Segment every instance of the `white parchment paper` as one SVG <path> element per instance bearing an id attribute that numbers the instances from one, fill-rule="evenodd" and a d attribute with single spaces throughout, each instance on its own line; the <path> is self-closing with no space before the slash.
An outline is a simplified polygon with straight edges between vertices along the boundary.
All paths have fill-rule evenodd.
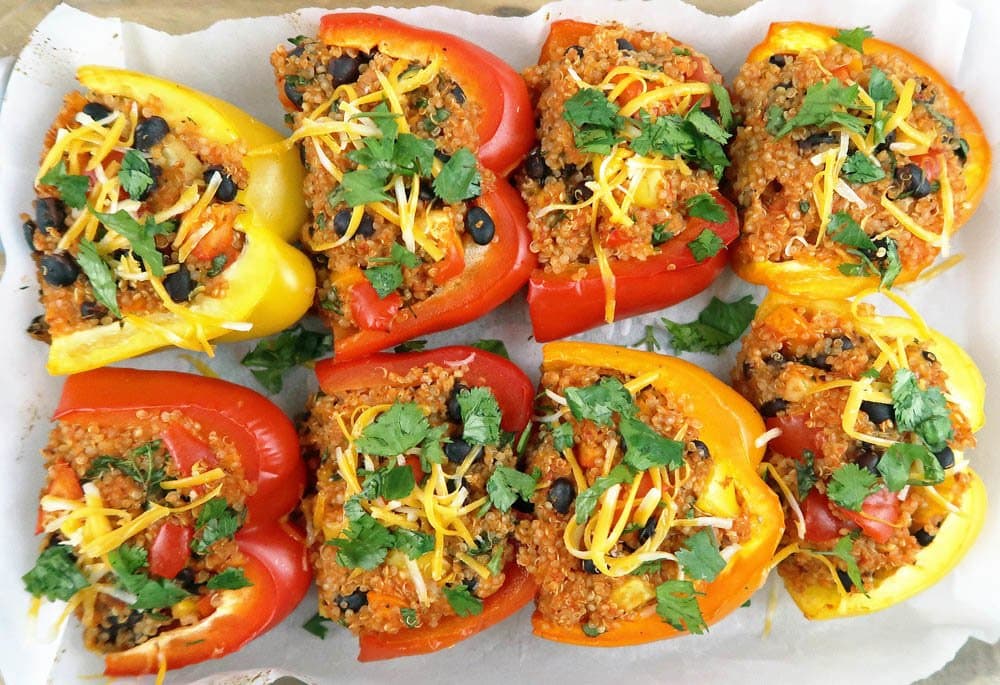
<path id="1" fill-rule="evenodd" d="M 993 642 L 1000 637 L 1000 520 L 993 512 L 975 548 L 947 579 L 909 602 L 871 616 L 833 622 L 807 623 L 779 588 L 766 588 L 707 635 L 609 651 L 548 643 L 530 635 L 530 609 L 444 653 L 374 664 L 356 664 L 356 639 L 334 626 L 324 642 L 299 627 L 315 610 L 314 594 L 282 625 L 236 654 L 170 674 L 170 683 L 265 683 L 287 672 L 314 683 L 396 682 L 591 683 L 614 677 L 634 683 L 906 683 L 939 669 L 971 635 Z M 280 17 L 223 22 L 199 33 L 173 37 L 135 24 L 99 19 L 60 5 L 40 24 L 14 68 L 0 116 L 0 232 L 8 261 L 0 286 L 0 347 L 5 357 L 0 405 L 0 551 L 0 670 L 7 685 L 93 682 L 103 663 L 82 648 L 78 627 L 72 619 L 63 636 L 52 635 L 52 611 L 31 622 L 20 576 L 32 566 L 39 542 L 31 536 L 43 473 L 39 456 L 62 383 L 44 372 L 46 348 L 22 333 L 39 309 L 34 268 L 21 235 L 19 213 L 29 209 L 42 138 L 66 91 L 75 88 L 75 67 L 89 63 L 124 66 L 176 80 L 225 98 L 279 129 L 282 123 L 267 57 L 288 36 L 313 33 L 323 10 L 311 9 Z M 601 21 L 617 20 L 642 28 L 666 31 L 706 52 L 729 79 L 772 20 L 802 19 L 846 27 L 870 25 L 878 36 L 908 46 L 963 89 L 993 140 L 1000 131 L 1000 88 L 995 77 L 1000 4 L 992 1 L 842 0 L 821 3 L 796 0 L 766 0 L 734 17 L 710 17 L 677 0 L 609 2 L 583 0 L 556 3 L 526 18 L 495 18 L 436 8 L 383 11 L 415 24 L 451 31 L 480 44 L 521 68 L 533 63 L 550 19 L 567 17 Z M 955 240 L 955 249 L 966 254 L 966 262 L 932 282 L 915 286 L 910 295 L 931 323 L 965 345 L 990 381 L 1000 372 L 997 344 L 1000 251 L 992 230 L 998 217 L 996 176 L 979 211 Z M 431 337 L 431 344 L 473 341 L 481 337 L 504 338 L 515 360 L 536 377 L 541 350 L 532 341 L 522 294 L 474 324 Z M 970 457 L 993 493 L 1000 492 L 1000 462 L 990 454 L 1000 446 L 1000 432 L 992 422 L 979 434 L 980 446 Z M 708 292 L 659 314 L 678 320 L 693 319 L 713 293 L 728 299 L 752 290 L 728 271 Z M 220 348 L 210 365 L 224 378 L 256 387 L 253 377 L 237 363 L 249 344 Z M 655 314 L 586 333 L 579 338 L 622 344 L 634 342 Z M 279 403 L 294 414 L 315 384 L 305 369 L 292 373 Z M 193 371 L 191 363 L 177 352 L 161 352 L 125 365 Z M 689 358 L 727 379 L 733 350 L 718 358 L 692 354 Z M 773 630 L 767 638 L 761 635 L 770 592 L 778 599 Z M 987 413 L 994 417 L 1000 409 L 1000 390 L 991 385 Z"/>

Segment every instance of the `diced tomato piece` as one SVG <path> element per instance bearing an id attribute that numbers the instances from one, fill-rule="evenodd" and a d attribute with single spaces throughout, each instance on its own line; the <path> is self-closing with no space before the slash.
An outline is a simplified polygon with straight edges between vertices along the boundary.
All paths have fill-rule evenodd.
<path id="1" fill-rule="evenodd" d="M 167 520 L 158 530 L 150 550 L 148 560 L 150 572 L 155 575 L 170 579 L 176 577 L 178 573 L 186 567 L 190 556 L 190 543 L 193 536 L 192 527 Z"/>

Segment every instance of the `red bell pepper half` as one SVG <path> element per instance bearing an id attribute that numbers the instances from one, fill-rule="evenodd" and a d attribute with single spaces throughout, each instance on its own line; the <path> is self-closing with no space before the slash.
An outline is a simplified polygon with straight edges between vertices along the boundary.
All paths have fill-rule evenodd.
<path id="1" fill-rule="evenodd" d="M 390 374 L 405 374 L 414 368 L 432 364 L 447 367 L 468 367 L 461 381 L 468 386 L 486 386 L 491 389 L 502 411 L 501 428 L 519 434 L 531 419 L 534 390 L 532 383 L 521 369 L 508 360 L 476 348 L 461 346 L 450 346 L 437 349 L 399 354 L 382 353 L 345 363 L 324 360 L 316 364 L 316 373 L 321 389 L 327 394 L 382 385 L 386 383 Z M 479 615 L 446 617 L 433 627 L 419 627 L 392 634 L 365 632 L 359 636 L 360 648 L 359 661 L 369 661 L 429 653 L 449 647 L 511 616 L 534 598 L 536 585 L 523 569 L 513 561 L 504 568 L 505 580 L 503 586 L 494 594 L 483 600 L 483 610 Z"/>
<path id="2" fill-rule="evenodd" d="M 311 580 L 302 533 L 286 521 L 287 515 L 296 507 L 304 487 L 305 475 L 295 427 L 280 409 L 256 392 L 224 381 L 174 372 L 106 368 L 69 376 L 53 419 L 68 422 L 126 425 L 136 422 L 136 411 L 164 412 L 177 410 L 212 431 L 231 440 L 239 452 L 246 478 L 257 485 L 257 491 L 246 499 L 247 521 L 234 539 L 247 560 L 243 572 L 252 585 L 236 590 L 220 590 L 199 605 L 206 615 L 195 624 L 169 630 L 133 648 L 105 655 L 105 673 L 110 676 L 134 675 L 157 672 L 162 660 L 171 670 L 234 652 L 287 616 L 306 593 Z M 185 530 L 170 530 L 164 525 L 149 558 L 167 577 L 187 551 Z M 208 455 L 207 446 L 185 430 L 171 433 L 172 454 L 183 470 L 198 460 L 191 455 Z M 168 550 L 171 541 L 185 549 Z"/>

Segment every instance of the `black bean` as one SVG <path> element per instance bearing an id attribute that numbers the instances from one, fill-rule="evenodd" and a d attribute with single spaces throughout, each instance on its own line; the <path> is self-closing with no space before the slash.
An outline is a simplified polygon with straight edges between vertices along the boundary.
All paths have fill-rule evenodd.
<path id="1" fill-rule="evenodd" d="M 162 171 L 158 165 L 149 162 L 149 170 L 152 181 L 141 194 L 134 199 L 141 201 L 147 200 L 157 187 Z"/>
<path id="2" fill-rule="evenodd" d="M 455 85 L 450 92 L 458 104 L 462 105 L 466 102 L 466 98 L 465 94 L 463 90 L 459 85 Z"/>
<path id="3" fill-rule="evenodd" d="M 616 46 L 618 50 L 625 51 L 635 51 L 635 48 L 631 42 L 626 39 L 622 38 L 618 38 L 616 41 Z"/>
<path id="4" fill-rule="evenodd" d="M 209 167 L 204 171 L 203 176 L 204 181 L 208 184 L 214 174 L 219 174 L 221 178 L 220 184 L 215 194 L 215 198 L 222 202 L 230 202 L 235 199 L 239 189 L 237 185 L 223 167 L 214 165 Z"/>
<path id="5" fill-rule="evenodd" d="M 345 235 L 351 219 L 352 213 L 352 209 L 344 209 L 337 212 L 334 217 L 333 224 L 334 229 L 338 236 L 342 237 Z M 360 236 L 366 238 L 370 238 L 374 233 L 374 223 L 373 219 L 369 214 L 364 213 L 356 231 L 354 237 Z"/>
<path id="6" fill-rule="evenodd" d="M 590 199 L 594 193 L 586 184 L 586 182 L 581 182 L 571 189 L 569 196 L 572 203 L 581 203 Z"/>
<path id="7" fill-rule="evenodd" d="M 303 95 L 301 91 L 299 91 L 295 85 L 286 78 L 283 85 L 283 91 L 286 97 L 296 109 L 301 109 L 303 102 Z"/>
<path id="8" fill-rule="evenodd" d="M 901 167 L 897 167 L 894 173 L 894 180 L 899 187 L 899 191 L 896 198 L 911 197 L 918 199 L 930 194 L 931 192 L 931 186 L 920 166 L 910 163 Z"/>
<path id="9" fill-rule="evenodd" d="M 343 611 L 351 611 L 356 612 L 368 604 L 367 592 L 359 589 L 348 595 L 340 595 L 336 597 L 335 604 Z"/>
<path id="10" fill-rule="evenodd" d="M 968 143 L 964 138 L 960 138 L 957 144 L 952 148 L 954 153 L 963 165 L 967 162 L 968 154 Z"/>
<path id="11" fill-rule="evenodd" d="M 872 423 L 879 425 L 886 421 L 895 420 L 894 409 L 892 403 L 885 403 L 869 401 L 861 401 L 860 410 L 867 414 Z"/>
<path id="12" fill-rule="evenodd" d="M 552 173 L 545 161 L 544 156 L 540 148 L 535 148 L 530 152 L 525 161 L 524 167 L 526 175 L 533 180 L 541 181 Z"/>
<path id="13" fill-rule="evenodd" d="M 763 358 L 766 365 L 780 367 L 787 363 L 787 360 L 780 351 L 775 351 Z"/>
<path id="14" fill-rule="evenodd" d="M 951 468 L 955 465 L 955 458 L 953 450 L 947 446 L 945 448 L 934 454 L 943 470 Z"/>
<path id="15" fill-rule="evenodd" d="M 893 130 L 886 136 L 883 142 L 876 146 L 873 151 L 875 155 L 885 150 L 889 150 L 890 146 L 896 141 L 896 132 L 897 131 Z"/>
<path id="16" fill-rule="evenodd" d="M 86 300 L 80 306 L 80 314 L 83 319 L 99 319 L 106 315 L 108 312 L 107 308 L 97 302 Z"/>
<path id="17" fill-rule="evenodd" d="M 43 255 L 40 260 L 43 278 L 50 285 L 58 287 L 65 287 L 74 283 L 80 272 L 79 267 L 74 259 L 68 254 L 63 251 L 50 254 Z"/>
<path id="18" fill-rule="evenodd" d="M 419 193 L 419 199 L 426 202 L 432 202 L 437 198 L 432 186 L 432 182 L 428 180 L 427 182 L 421 182 Z"/>
<path id="19" fill-rule="evenodd" d="M 555 480 L 550 487 L 547 495 L 547 499 L 557 513 L 562 514 L 566 514 L 575 497 L 575 487 L 572 481 L 564 476 Z"/>
<path id="20" fill-rule="evenodd" d="M 579 58 L 583 58 L 584 54 L 584 48 L 579 45 L 571 45 L 564 51 L 564 55 L 568 55 L 571 51 L 576 53 Z"/>
<path id="21" fill-rule="evenodd" d="M 185 265 L 181 265 L 178 271 L 168 275 L 163 280 L 163 285 L 173 301 L 179 303 L 188 301 L 192 291 L 196 285 Z"/>
<path id="22" fill-rule="evenodd" d="M 465 227 L 471 236 L 474 242 L 479 245 L 487 245 L 492 241 L 495 235 L 495 225 L 493 220 L 489 213 L 481 207 L 477 206 L 473 206 L 468 211 L 465 218 Z"/>
<path id="23" fill-rule="evenodd" d="M 462 423 L 462 416 L 460 406 L 457 399 L 459 394 L 464 390 L 468 390 L 468 387 L 461 383 L 455 383 L 450 393 L 446 403 L 446 410 L 448 418 L 455 423 Z"/>
<path id="24" fill-rule="evenodd" d="M 301 45 L 297 45 L 294 49 L 287 53 L 287 58 L 294 58 L 302 55 L 304 51 L 304 47 Z"/>
<path id="25" fill-rule="evenodd" d="M 820 145 L 831 144 L 838 142 L 839 138 L 832 133 L 824 132 L 820 132 L 808 135 L 805 139 L 797 141 L 797 145 L 801 151 L 810 150 Z"/>
<path id="26" fill-rule="evenodd" d="M 644 544 L 648 540 L 653 537 L 656 527 L 659 518 L 655 515 L 648 518 L 638 535 L 638 540 L 640 544 Z"/>
<path id="27" fill-rule="evenodd" d="M 444 164 L 451 160 L 451 155 L 440 150 L 435 150 L 434 155 L 439 160 Z"/>
<path id="28" fill-rule="evenodd" d="M 31 337 L 42 342 L 51 343 L 51 338 L 48 325 L 43 313 L 33 318 L 26 330 L 27 334 Z"/>
<path id="29" fill-rule="evenodd" d="M 449 461 L 456 464 L 460 464 L 467 456 L 471 450 L 471 445 L 462 438 L 454 438 L 443 446 L 444 452 Z"/>
<path id="30" fill-rule="evenodd" d="M 768 62 L 773 65 L 781 68 L 785 67 L 787 60 L 785 55 L 781 54 L 770 55 Z"/>
<path id="31" fill-rule="evenodd" d="M 924 349 L 921 353 L 923 358 L 928 362 L 933 363 L 937 363 L 937 357 L 934 353 Z"/>
<path id="32" fill-rule="evenodd" d="M 855 346 L 851 339 L 845 336 L 838 337 L 836 340 L 840 342 L 842 351 L 847 351 L 852 350 Z"/>
<path id="33" fill-rule="evenodd" d="M 95 102 L 88 102 L 82 109 L 83 113 L 87 115 L 96 121 L 103 119 L 111 114 L 112 110 L 103 104 Z"/>
<path id="34" fill-rule="evenodd" d="M 700 440 L 691 440 L 691 443 L 694 447 L 696 453 L 701 459 L 705 459 L 710 458 L 711 454 L 707 444 Z"/>
<path id="35" fill-rule="evenodd" d="M 935 538 L 935 536 L 922 528 L 913 533 L 916 540 L 920 546 L 925 547 L 931 544 Z"/>
<path id="36" fill-rule="evenodd" d="M 832 366 L 828 362 L 828 356 L 822 353 L 815 356 L 809 356 L 801 358 L 797 361 L 801 364 L 826 371 L 832 370 Z"/>
<path id="37" fill-rule="evenodd" d="M 134 138 L 134 147 L 139 150 L 147 151 L 162 140 L 170 130 L 166 121 L 162 117 L 154 116 L 146 119 L 139 123 L 136 127 Z"/>
<path id="38" fill-rule="evenodd" d="M 744 379 L 749 379 L 752 371 L 752 364 L 748 361 L 744 361 L 742 364 L 742 375 Z"/>
<path id="39" fill-rule="evenodd" d="M 30 250 L 34 252 L 36 248 L 34 244 L 34 236 L 37 230 L 37 225 L 33 220 L 29 219 L 22 222 L 22 232 L 25 240 Z"/>
<path id="40" fill-rule="evenodd" d="M 327 65 L 327 72 L 331 76 L 334 88 L 349 83 L 353 83 L 358 80 L 360 67 L 363 61 L 357 57 L 353 57 L 345 54 L 331 60 Z"/>
<path id="41" fill-rule="evenodd" d="M 846 592 L 850 592 L 853 586 L 853 582 L 850 578 L 849 574 L 845 570 L 837 569 L 836 572 L 839 580 L 843 588 Z"/>
<path id="42" fill-rule="evenodd" d="M 870 449 L 866 449 L 857 456 L 855 462 L 857 466 L 868 471 L 872 474 L 877 476 L 881 474 L 877 468 L 882 456 L 876 451 Z"/>
<path id="43" fill-rule="evenodd" d="M 785 410 L 789 405 L 788 401 L 782 398 L 776 398 L 766 402 L 761 405 L 760 410 L 761 415 L 767 418 L 774 417 L 780 412 Z"/>
<path id="44" fill-rule="evenodd" d="M 65 206 L 61 201 L 55 198 L 48 197 L 36 199 L 33 203 L 35 214 L 35 222 L 38 227 L 44 229 L 50 227 L 54 228 L 60 233 L 64 233 L 66 229 L 65 224 L 66 215 Z"/>
<path id="45" fill-rule="evenodd" d="M 595 565 L 593 561 L 589 559 L 584 559 L 582 563 L 582 567 L 585 572 L 591 574 L 598 574 L 599 572 Z"/>
<path id="46" fill-rule="evenodd" d="M 193 568 L 189 567 L 186 567 L 177 573 L 173 580 L 181 586 L 185 590 L 193 594 L 198 594 L 198 588 L 196 580 L 196 574 Z"/>
<path id="47" fill-rule="evenodd" d="M 473 575 L 473 576 L 463 579 L 462 583 L 468 590 L 470 594 L 474 594 L 478 586 L 479 581 L 478 576 Z"/>
<path id="48" fill-rule="evenodd" d="M 535 510 L 535 506 L 533 502 L 517 497 L 511 507 L 515 511 L 528 515 L 533 514 Z"/>

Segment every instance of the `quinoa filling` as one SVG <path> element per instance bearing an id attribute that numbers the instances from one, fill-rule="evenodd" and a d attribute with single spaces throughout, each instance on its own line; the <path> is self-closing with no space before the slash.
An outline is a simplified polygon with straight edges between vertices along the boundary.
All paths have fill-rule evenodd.
<path id="1" fill-rule="evenodd" d="M 317 464 L 315 491 L 303 500 L 311 558 L 317 575 L 320 615 L 340 622 L 355 632 L 389 632 L 435 626 L 445 617 L 474 615 L 483 612 L 483 601 L 498 591 L 505 582 L 504 567 L 514 559 L 512 505 L 529 499 L 536 483 L 531 476 L 518 472 L 512 442 L 516 437 L 500 431 L 501 410 L 489 387 L 468 387 L 461 382 L 467 367 L 451 369 L 431 364 L 403 375 L 391 374 L 384 386 L 317 396 L 311 400 L 309 416 L 302 428 L 302 441 L 308 462 Z"/>
<path id="2" fill-rule="evenodd" d="M 29 331 L 43 339 L 124 321 L 140 324 L 138 317 L 156 312 L 171 312 L 203 325 L 189 309 L 202 297 L 222 297 L 226 292 L 225 270 L 240 256 L 245 240 L 235 221 L 243 208 L 234 200 L 249 178 L 242 161 L 244 151 L 236 144 L 224 145 L 204 138 L 193 121 L 167 121 L 157 98 L 142 103 L 125 97 L 72 92 L 48 133 L 35 186 L 34 218 L 23 214 L 25 236 L 38 264 L 44 317 L 38 318 Z"/>
<path id="3" fill-rule="evenodd" d="M 913 564 L 920 549 L 932 543 L 941 523 L 956 506 L 969 483 L 963 451 L 975 445 L 967 418 L 948 396 L 947 373 L 932 351 L 929 335 L 895 337 L 884 330 L 870 305 L 860 303 L 854 317 L 799 306 L 781 309 L 753 325 L 737 360 L 733 386 L 761 411 L 770 426 L 778 425 L 789 435 L 771 435 L 766 461 L 771 482 L 784 499 L 787 523 L 779 572 L 795 588 L 832 584 L 844 592 L 866 592 L 903 566 Z"/>
<path id="4" fill-rule="evenodd" d="M 397 316 L 407 316 L 406 308 L 426 299 L 461 275 L 467 263 L 473 263 L 494 238 L 493 218 L 473 201 L 489 191 L 494 177 L 479 165 L 476 154 L 482 105 L 467 99 L 457 80 L 441 68 L 440 58 L 426 64 L 376 51 L 369 54 L 300 36 L 291 50 L 279 46 L 271 59 L 286 105 L 294 109 L 285 119 L 294 132 L 288 141 L 298 143 L 307 172 L 303 191 L 312 217 L 302 230 L 302 244 L 311 251 L 317 272 L 316 305 L 320 316 L 336 333 L 359 329 L 388 330 Z"/>
<path id="5" fill-rule="evenodd" d="M 543 371 L 536 419 L 537 429 L 527 445 L 527 468 L 540 471 L 533 517 L 518 524 L 518 560 L 539 583 L 538 611 L 550 621 L 579 628 L 589 636 L 599 635 L 618 623 L 656 612 L 673 627 L 699 633 L 705 629 L 696 595 L 724 569 L 728 559 L 750 535 L 749 518 L 744 512 L 734 517 L 717 515 L 704 495 L 714 466 L 710 448 L 698 438 L 699 422 L 690 416 L 683 397 L 674 397 L 655 387 L 653 374 L 631 379 L 611 370 L 578 366 Z"/>
<path id="6" fill-rule="evenodd" d="M 721 224 L 729 218 L 712 196 L 729 161 L 722 146 L 729 140 L 729 100 L 720 76 L 705 56 L 663 34 L 627 30 L 619 25 L 601 27 L 567 49 L 560 59 L 529 68 L 525 74 L 539 114 L 538 137 L 541 145 L 528 156 L 520 176 L 520 188 L 529 206 L 529 224 L 533 238 L 531 247 L 547 272 L 582 278 L 588 266 L 599 265 L 613 306 L 611 262 L 615 260 L 644 260 L 656 254 L 670 240 L 694 241 L 700 237 L 687 229 L 688 218 L 696 215 Z"/>
<path id="7" fill-rule="evenodd" d="M 236 447 L 175 410 L 155 415 L 141 409 L 130 426 L 59 422 L 43 452 L 49 474 L 40 499 L 39 528 L 48 536 L 35 567 L 24 576 L 25 588 L 36 597 L 69 602 L 64 616 L 74 610 L 84 627 L 84 640 L 87 648 L 103 653 L 127 650 L 174 628 L 197 623 L 214 612 L 223 592 L 251 585 L 242 568 L 245 560 L 233 539 L 245 520 L 245 503 L 256 487 L 246 480 Z M 182 469 L 167 447 L 175 437 L 204 444 L 204 457 Z"/>
<path id="8" fill-rule="evenodd" d="M 737 259 L 747 262 L 780 262 L 808 258 L 835 265 L 845 276 L 876 276 L 888 288 L 902 270 L 919 271 L 947 249 L 950 236 L 971 214 L 963 171 L 969 148 L 955 122 L 956 113 L 947 96 L 896 55 L 866 54 L 839 44 L 826 50 L 774 55 L 766 62 L 745 63 L 733 85 L 733 106 L 741 122 L 729 153 L 734 161 L 728 176 L 741 212 L 743 236 L 737 247 Z"/>

